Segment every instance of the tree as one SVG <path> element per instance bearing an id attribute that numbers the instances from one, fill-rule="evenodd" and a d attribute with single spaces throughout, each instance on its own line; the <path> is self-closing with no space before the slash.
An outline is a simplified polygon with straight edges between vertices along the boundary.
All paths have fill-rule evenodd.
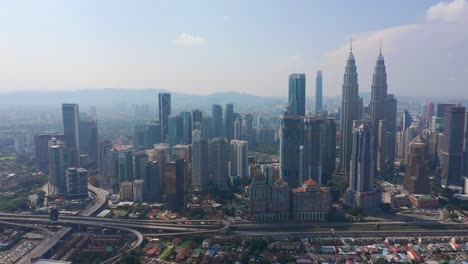
<path id="1" fill-rule="evenodd" d="M 380 206 L 381 210 L 385 212 L 389 212 L 392 208 L 391 204 L 389 203 L 381 203 Z"/>
<path id="2" fill-rule="evenodd" d="M 363 214 L 363 210 L 362 208 L 358 206 L 353 206 L 355 207 L 351 207 L 348 212 L 351 215 L 355 217 L 362 216 Z"/>

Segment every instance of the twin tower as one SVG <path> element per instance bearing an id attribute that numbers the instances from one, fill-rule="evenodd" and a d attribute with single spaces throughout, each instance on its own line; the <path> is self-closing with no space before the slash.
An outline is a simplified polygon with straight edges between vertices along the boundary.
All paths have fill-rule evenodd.
<path id="1" fill-rule="evenodd" d="M 396 100 L 392 94 L 387 94 L 387 76 L 384 58 L 380 49 L 374 70 L 371 91 L 371 99 L 368 108 L 368 116 L 364 112 L 363 101 L 359 96 L 358 75 L 354 56 L 351 48 L 346 64 L 342 89 L 341 136 L 342 140 L 341 151 L 341 169 L 345 178 L 348 182 L 348 204 L 370 209 L 377 205 L 372 201 L 367 201 L 361 197 L 368 197 L 367 192 L 373 192 L 375 172 L 383 174 L 393 165 L 395 153 L 396 115 Z"/>

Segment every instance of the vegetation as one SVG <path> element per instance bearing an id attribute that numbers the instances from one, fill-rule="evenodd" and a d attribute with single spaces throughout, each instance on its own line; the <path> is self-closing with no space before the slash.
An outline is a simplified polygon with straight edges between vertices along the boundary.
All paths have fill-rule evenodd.
<path id="1" fill-rule="evenodd" d="M 161 260 L 167 260 L 167 258 L 171 255 L 174 250 L 174 248 L 175 247 L 171 246 L 169 247 L 161 254 L 160 259 Z"/>
<path id="2" fill-rule="evenodd" d="M 254 146 L 249 146 L 249 150 L 255 152 L 257 152 L 272 155 L 279 155 L 279 148 L 278 144 L 272 145 L 263 145 L 259 144 Z"/>

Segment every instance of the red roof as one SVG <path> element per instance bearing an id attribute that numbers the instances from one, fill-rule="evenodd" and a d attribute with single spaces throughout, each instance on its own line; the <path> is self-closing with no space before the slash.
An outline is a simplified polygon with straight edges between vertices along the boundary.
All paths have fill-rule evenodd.
<path id="1" fill-rule="evenodd" d="M 310 186 L 318 186 L 318 184 L 312 179 L 308 179 L 305 183 L 305 185 Z"/>

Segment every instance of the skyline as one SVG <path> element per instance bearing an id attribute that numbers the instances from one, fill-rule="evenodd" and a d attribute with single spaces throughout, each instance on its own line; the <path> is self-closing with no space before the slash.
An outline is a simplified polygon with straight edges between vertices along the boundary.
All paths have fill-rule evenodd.
<path id="1" fill-rule="evenodd" d="M 205 2 L 176 4 L 144 2 L 134 6 L 122 1 L 112 5 L 107 2 L 96 3 L 84 1 L 67 3 L 52 1 L 37 3 L 27 1 L 10 3 L 0 11 L 5 40 L 0 46 L 0 93 L 16 91 L 44 91 L 113 88 L 139 89 L 144 88 L 166 89 L 177 93 L 202 94 L 234 91 L 257 95 L 285 96 L 287 92 L 287 76 L 294 72 L 305 72 L 308 79 L 307 96 L 315 95 L 314 78 L 316 70 L 323 70 L 323 93 L 325 97 L 340 95 L 344 64 L 349 50 L 349 40 L 353 38 L 353 51 L 358 69 L 360 92 L 370 91 L 373 67 L 378 55 L 380 40 L 387 64 L 389 89 L 398 96 L 416 96 L 424 92 L 426 96 L 466 97 L 461 92 L 468 81 L 468 65 L 464 58 L 464 44 L 468 39 L 468 33 L 464 28 L 468 23 L 468 0 L 455 0 L 447 2 L 429 1 L 422 3 L 407 3 L 403 1 L 382 4 L 369 2 L 358 7 L 350 3 L 322 2 L 311 3 L 299 1 L 294 6 L 277 2 L 257 2 L 247 8 L 241 2 L 212 4 Z M 353 19 L 353 25 L 344 25 L 347 19 Z"/>

